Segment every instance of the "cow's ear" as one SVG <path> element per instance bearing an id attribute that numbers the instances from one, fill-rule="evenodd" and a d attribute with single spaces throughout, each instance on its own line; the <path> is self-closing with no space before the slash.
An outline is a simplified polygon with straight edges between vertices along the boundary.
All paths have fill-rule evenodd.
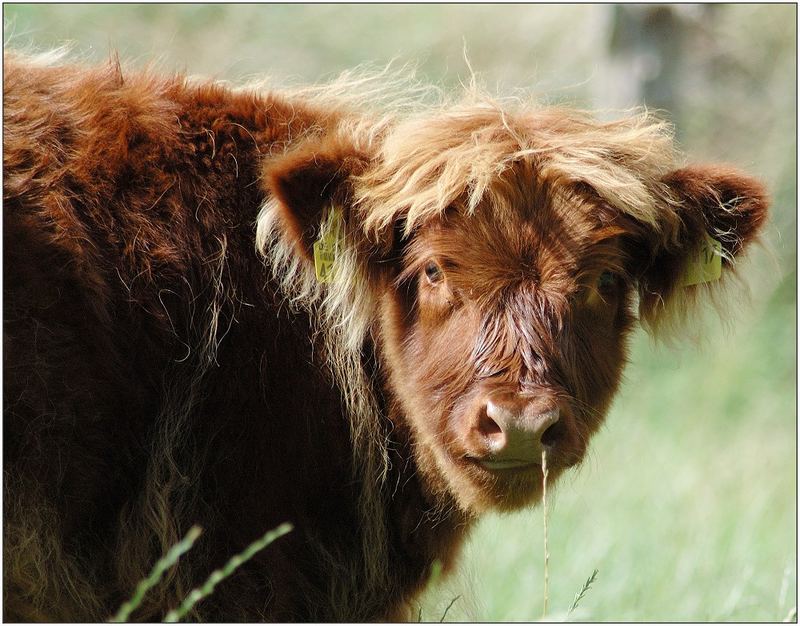
<path id="1" fill-rule="evenodd" d="M 718 284 L 734 271 L 736 260 L 756 238 L 767 217 L 768 200 L 764 185 L 732 168 L 721 166 L 690 166 L 671 172 L 662 179 L 669 205 L 663 213 L 669 217 L 659 230 L 658 236 L 650 237 L 648 259 L 643 265 L 643 274 L 639 276 L 640 316 L 645 325 L 656 331 L 665 320 L 686 317 L 691 305 L 709 287 Z"/>
<path id="2" fill-rule="evenodd" d="M 319 236 L 323 221 L 330 207 L 336 207 L 341 213 L 342 218 L 347 222 L 351 216 L 352 178 L 363 172 L 368 160 L 365 154 L 348 141 L 333 136 L 318 140 L 307 140 L 301 147 L 282 156 L 271 159 L 264 165 L 263 177 L 267 190 L 271 194 L 285 237 L 294 243 L 299 254 L 309 260 L 313 259 L 313 245 Z"/>

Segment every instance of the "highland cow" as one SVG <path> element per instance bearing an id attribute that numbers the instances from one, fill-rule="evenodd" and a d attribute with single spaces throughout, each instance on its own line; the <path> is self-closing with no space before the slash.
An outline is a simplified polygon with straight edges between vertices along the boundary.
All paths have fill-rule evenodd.
<path id="1" fill-rule="evenodd" d="M 438 561 L 449 572 L 475 519 L 487 510 L 511 510 L 535 504 L 541 496 L 543 452 L 551 480 L 581 461 L 617 390 L 626 356 L 626 339 L 638 320 L 655 332 L 724 282 L 766 218 L 767 201 L 761 184 L 727 166 L 680 166 L 669 125 L 643 113 L 603 122 L 582 111 L 490 97 L 472 86 L 457 98 L 408 97 L 397 81 L 351 76 L 321 87 L 280 91 L 120 69 L 118 62 L 88 69 L 55 59 L 7 53 L 4 65 L 4 605 L 6 620 L 99 621 L 111 616 L 153 564 L 194 523 L 205 529 L 200 541 L 145 599 L 133 618 L 156 621 L 209 573 L 268 529 L 288 520 L 295 529 L 248 562 L 194 608 L 195 620 L 356 621 L 403 619 Z M 685 280 L 698 263 L 722 262 L 720 281 Z"/>

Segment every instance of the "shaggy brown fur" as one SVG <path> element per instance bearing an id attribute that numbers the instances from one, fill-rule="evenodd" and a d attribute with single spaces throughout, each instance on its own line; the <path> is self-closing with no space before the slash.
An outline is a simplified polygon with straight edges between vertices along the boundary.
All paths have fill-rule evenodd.
<path id="1" fill-rule="evenodd" d="M 654 328 L 709 287 L 682 287 L 679 276 L 707 232 L 722 241 L 726 274 L 766 218 L 763 187 L 728 167 L 678 167 L 668 127 L 644 115 L 604 124 L 581 112 L 496 101 L 473 90 L 459 102 L 397 107 L 380 105 L 397 92 L 356 77 L 321 88 L 280 92 L 122 71 L 117 63 L 92 69 L 6 54 L 4 93 L 4 617 L 8 620 L 102 620 L 109 617 L 156 561 L 193 523 L 203 526 L 205 535 L 133 616 L 156 621 L 212 570 L 268 529 L 289 520 L 296 529 L 253 559 L 197 606 L 195 618 L 209 620 L 374 620 L 403 618 L 437 559 L 449 570 L 474 518 L 489 508 L 512 509 L 537 501 L 542 478 L 538 463 L 513 470 L 487 469 L 487 402 L 510 399 L 536 413 L 557 408 L 561 417 L 544 435 L 552 478 L 581 460 L 618 387 L 637 301 L 641 319 Z M 310 247 L 327 227 L 330 206 L 339 206 L 345 219 L 334 282 L 315 281 Z"/>

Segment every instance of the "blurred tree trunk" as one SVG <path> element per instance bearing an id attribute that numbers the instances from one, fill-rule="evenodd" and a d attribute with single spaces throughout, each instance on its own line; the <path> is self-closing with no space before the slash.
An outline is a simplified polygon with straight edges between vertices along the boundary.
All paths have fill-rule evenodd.
<path id="1" fill-rule="evenodd" d="M 598 82 L 598 97 L 600 103 L 616 108 L 625 108 L 644 105 L 651 109 L 659 109 L 662 116 L 680 125 L 683 112 L 685 90 L 691 88 L 680 68 L 691 62 L 702 39 L 703 25 L 713 18 L 716 8 L 712 5 L 642 5 L 619 4 L 609 6 L 610 16 L 607 75 Z M 709 72 L 713 72 L 713 65 L 703 63 L 699 67 L 709 67 Z"/>

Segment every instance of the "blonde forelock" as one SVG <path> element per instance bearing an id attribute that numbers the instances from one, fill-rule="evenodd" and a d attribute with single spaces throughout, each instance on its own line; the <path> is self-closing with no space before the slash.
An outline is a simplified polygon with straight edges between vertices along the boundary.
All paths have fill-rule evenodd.
<path id="1" fill-rule="evenodd" d="M 659 183 L 661 177 L 676 167 L 677 158 L 670 125 L 644 110 L 611 122 L 598 121 L 586 112 L 560 107 L 548 107 L 512 100 L 498 100 L 472 91 L 459 103 L 397 121 L 380 144 L 373 166 L 355 180 L 355 204 L 362 216 L 364 230 L 375 240 L 380 240 L 387 229 L 404 219 L 406 234 L 456 204 L 471 214 L 486 197 L 505 172 L 522 162 L 533 163 L 539 179 L 555 178 L 589 183 L 606 202 L 642 222 L 657 228 L 668 227 L 667 239 L 673 236 L 678 219 L 670 220 L 671 197 L 669 189 Z"/>

